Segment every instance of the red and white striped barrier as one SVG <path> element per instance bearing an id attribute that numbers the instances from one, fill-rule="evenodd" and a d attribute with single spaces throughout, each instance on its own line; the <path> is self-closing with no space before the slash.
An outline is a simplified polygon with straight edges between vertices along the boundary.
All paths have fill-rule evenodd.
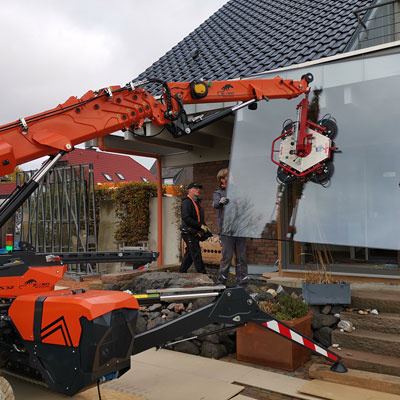
<path id="1" fill-rule="evenodd" d="M 315 343 L 306 338 L 307 337 L 302 336 L 291 329 L 275 320 L 273 320 L 262 323 L 263 326 L 282 335 L 303 346 L 306 347 L 315 352 L 334 361 L 338 361 L 339 359 L 337 356 L 322 348 Z"/>

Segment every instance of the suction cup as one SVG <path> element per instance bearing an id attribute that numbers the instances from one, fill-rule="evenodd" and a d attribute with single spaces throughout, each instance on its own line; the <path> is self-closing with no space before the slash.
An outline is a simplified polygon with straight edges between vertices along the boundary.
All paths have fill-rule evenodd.
<path id="1" fill-rule="evenodd" d="M 331 139 L 334 139 L 338 131 L 338 129 L 337 125 L 333 119 L 328 119 L 320 121 L 319 125 L 326 128 L 323 134 Z"/>
<path id="2" fill-rule="evenodd" d="M 278 167 L 277 174 L 277 178 L 281 184 L 288 184 L 293 182 L 296 180 L 296 176 L 287 171 L 283 168 L 282 167 Z"/>
<path id="3" fill-rule="evenodd" d="M 285 133 L 289 133 L 293 128 L 293 122 L 291 121 L 287 123 L 286 123 L 283 128 L 281 132 L 281 134 Z"/>
<path id="4" fill-rule="evenodd" d="M 333 166 L 332 162 L 327 161 L 321 168 L 311 173 L 309 177 L 309 180 L 315 183 L 324 185 L 324 184 L 328 183 L 333 174 L 334 170 L 334 166 Z"/>

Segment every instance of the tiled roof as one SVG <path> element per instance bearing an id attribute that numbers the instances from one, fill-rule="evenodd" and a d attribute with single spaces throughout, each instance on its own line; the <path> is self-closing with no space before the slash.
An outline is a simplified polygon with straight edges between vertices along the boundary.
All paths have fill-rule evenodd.
<path id="1" fill-rule="evenodd" d="M 3 196 L 8 195 L 12 193 L 16 187 L 16 183 L 3 183 L 1 184 L 0 185 L 0 197 L 5 197 Z"/>
<path id="2" fill-rule="evenodd" d="M 266 71 L 342 53 L 355 32 L 358 22 L 352 11 L 356 8 L 372 5 L 373 0 L 231 0 L 141 74 L 137 79 L 156 78 L 172 81 L 187 81 L 198 79 L 224 80 Z M 146 89 L 154 93 L 159 91 L 159 87 L 149 85 Z M 199 52 L 197 57 L 193 58 L 190 53 Z"/>
<path id="3" fill-rule="evenodd" d="M 143 182 L 142 178 L 146 179 L 150 182 L 157 182 L 149 170 L 128 156 L 119 155 L 88 149 L 80 149 L 78 148 L 63 156 L 62 160 L 67 160 L 69 165 L 74 165 L 90 163 L 93 164 L 94 176 L 95 184 L 100 183 L 113 182 L 136 181 Z M 120 173 L 126 180 L 122 180 L 115 174 Z M 112 181 L 105 179 L 107 178 L 103 175 L 106 174 L 112 178 Z"/>

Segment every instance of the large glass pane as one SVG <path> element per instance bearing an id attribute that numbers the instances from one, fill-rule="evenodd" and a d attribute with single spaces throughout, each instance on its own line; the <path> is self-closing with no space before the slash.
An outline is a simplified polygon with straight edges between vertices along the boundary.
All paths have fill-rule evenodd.
<path id="1" fill-rule="evenodd" d="M 325 187 L 311 182 L 279 185 L 276 180 L 277 167 L 270 159 L 272 141 L 281 134 L 283 123 L 287 118 L 295 119 L 297 105 L 300 99 L 289 100 L 275 100 L 268 103 L 260 103 L 257 111 L 244 110 L 238 114 L 235 127 L 230 169 L 231 176 L 228 186 L 228 195 L 231 201 L 226 209 L 225 229 L 227 234 L 259 238 L 292 239 L 296 241 L 375 248 L 400 249 L 400 190 L 399 186 L 400 164 L 398 153 L 400 146 L 399 110 L 400 100 L 400 71 L 397 75 L 395 65 L 399 65 L 399 54 L 370 59 L 344 62 L 335 65 L 321 65 L 310 68 L 318 83 L 322 82 L 323 92 L 320 103 L 320 117 L 328 113 L 336 118 L 339 130 L 334 144 L 342 151 L 334 156 L 334 173 L 329 185 Z M 303 72 L 293 70 L 287 77 L 299 79 Z"/>

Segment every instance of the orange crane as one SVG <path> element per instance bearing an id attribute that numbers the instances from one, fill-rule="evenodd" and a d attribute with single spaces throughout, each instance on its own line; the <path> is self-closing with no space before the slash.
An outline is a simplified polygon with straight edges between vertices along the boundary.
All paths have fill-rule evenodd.
<path id="1" fill-rule="evenodd" d="M 327 359 L 333 363 L 333 371 L 346 372 L 337 355 L 261 310 L 254 299 L 242 288 L 207 288 L 200 296 L 214 298 L 213 302 L 189 314 L 141 334 L 135 335 L 135 328 L 140 302 L 145 301 L 167 301 L 178 296 L 163 292 L 157 294 L 133 296 L 127 293 L 115 291 L 69 290 L 54 290 L 55 283 L 65 274 L 68 254 L 37 254 L 29 247 L 0 255 L 0 366 L 24 377 L 43 381 L 53 390 L 71 396 L 85 388 L 119 377 L 129 369 L 131 355 L 162 344 L 213 322 L 241 326 L 251 321 L 271 330 Z M 11 195 L 0 208 L 0 226 L 4 223 L 36 188 L 44 176 L 57 161 L 77 144 L 121 130 L 134 130 L 142 127 L 146 119 L 158 126 L 166 126 L 174 137 L 189 134 L 246 106 L 253 107 L 257 101 L 282 98 L 291 99 L 303 94 L 308 95 L 312 74 L 306 74 L 298 81 L 280 79 L 212 81 L 166 82 L 156 79 L 130 83 L 123 87 L 115 86 L 88 92 L 81 98 L 72 97 L 56 108 L 0 126 L 0 176 L 12 172 L 16 165 L 47 155 L 49 159 L 32 178 Z M 297 127 L 292 129 L 296 136 L 307 141 L 298 143 L 298 157 L 308 157 L 313 154 L 312 137 L 305 131 L 311 127 L 322 135 L 327 127 L 309 124 L 304 118 L 306 113 L 301 112 Z M 221 102 L 228 101 L 241 103 L 202 118 L 189 119 L 184 110 L 184 104 Z M 153 82 L 162 85 L 162 99 L 155 98 L 141 86 Z M 197 294 L 181 293 L 179 298 L 193 298 Z M 308 105 L 302 102 L 302 111 Z M 156 255 L 152 253 L 147 256 L 151 259 Z"/>

